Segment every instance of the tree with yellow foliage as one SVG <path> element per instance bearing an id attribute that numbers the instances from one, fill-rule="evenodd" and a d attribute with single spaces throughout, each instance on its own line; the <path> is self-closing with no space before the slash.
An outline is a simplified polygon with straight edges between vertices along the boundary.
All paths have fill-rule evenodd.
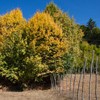
<path id="1" fill-rule="evenodd" d="M 28 22 L 28 27 L 31 39 L 30 46 L 35 49 L 32 50 L 36 53 L 35 54 L 41 57 L 42 61 L 43 64 L 48 66 L 47 71 L 44 73 L 53 72 L 59 72 L 64 70 L 62 64 L 63 66 L 62 58 L 66 53 L 68 49 L 68 42 L 65 37 L 63 33 L 62 34 L 62 29 L 55 23 L 53 19 L 49 14 L 42 12 L 43 13 L 37 12 Z"/>
<path id="2" fill-rule="evenodd" d="M 12 12 L 7 13 L 4 15 L 0 16 L 0 45 L 2 45 L 4 35 L 5 36 L 9 36 L 13 33 L 18 32 L 16 33 L 21 33 L 23 27 L 24 28 L 26 24 L 26 21 L 23 17 L 22 13 L 20 9 L 16 9 L 14 10 L 10 11 Z"/>
<path id="3" fill-rule="evenodd" d="M 29 80 L 37 80 L 37 78 L 42 79 L 41 75 L 42 76 L 46 76 L 48 73 L 50 76 L 50 73 L 60 73 L 64 71 L 63 63 L 62 58 L 67 52 L 68 46 L 68 42 L 65 37 L 63 33 L 62 34 L 62 29 L 55 23 L 53 19 L 49 14 L 37 12 L 27 23 L 28 24 L 24 23 L 24 24 L 22 27 L 22 29 L 20 25 L 23 24 L 19 22 L 18 27 L 16 23 L 14 28 L 13 23 L 14 25 L 13 20 L 11 21 L 5 20 L 4 28 L 3 26 L 1 27 L 2 31 L 0 32 L 2 32 L 1 36 L 3 36 L 3 44 L 2 48 L 0 52 L 0 76 L 3 77 L 13 83 L 27 84 L 31 81 Z M 12 16 L 11 15 L 15 16 L 11 13 L 3 16 L 10 16 L 9 19 L 11 19 Z M 12 12 L 14 13 L 17 11 L 15 10 Z M 4 31 L 7 34 L 3 34 Z M 17 22 L 17 20 L 14 21 Z M 24 22 L 24 20 L 21 21 Z M 8 29 L 6 28 L 9 27 Z M 8 23 L 9 21 L 9 25 Z M 25 28 L 24 26 L 25 24 Z"/>
<path id="4" fill-rule="evenodd" d="M 20 9 L 14 9 L 16 10 L 12 10 L 11 12 L 4 14 L 6 15 L 0 16 L 0 34 L 3 34 L 8 35 L 15 32 L 19 30 L 25 25 L 26 21 L 23 17 L 22 12 L 21 13 Z"/>

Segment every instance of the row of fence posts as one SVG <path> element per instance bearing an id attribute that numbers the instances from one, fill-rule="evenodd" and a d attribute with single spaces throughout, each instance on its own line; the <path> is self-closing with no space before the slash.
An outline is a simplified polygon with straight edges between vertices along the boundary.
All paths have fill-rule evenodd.
<path id="1" fill-rule="evenodd" d="M 66 74 L 60 74 L 62 75 L 54 73 L 53 73 L 50 78 L 51 82 L 51 88 L 54 89 L 58 90 L 60 94 L 61 93 L 62 94 L 63 93 L 63 89 L 62 84 L 64 76 L 66 76 L 66 86 L 68 81 L 67 80 L 69 75 L 70 75 L 70 79 L 69 82 L 70 80 L 69 88 L 69 92 L 66 88 L 66 93 L 70 92 L 69 93 L 69 96 L 71 92 L 72 94 L 70 98 L 73 100 L 84 100 L 85 100 L 84 91 L 85 83 L 84 85 L 85 80 L 86 68 L 87 61 L 86 57 L 85 60 L 84 65 L 79 77 L 78 85 L 77 90 L 76 96 L 75 98 L 75 93 L 76 89 L 75 91 L 76 87 L 75 89 L 76 81 L 76 76 L 77 78 L 76 74 L 78 74 L 74 72 L 74 75 L 73 73 L 73 70 L 70 70 L 70 73 L 65 75 Z M 92 100 L 91 95 L 91 88 L 92 84 L 91 86 L 92 83 L 91 82 L 92 78 L 92 74 L 94 65 L 94 51 L 93 51 L 91 64 L 90 69 L 89 83 L 88 87 L 89 85 L 88 90 L 90 90 L 86 92 L 88 92 L 88 100 Z M 97 88 L 98 90 L 98 56 L 96 59 L 95 77 L 95 100 L 99 100 L 98 97 Z M 79 95 L 81 83 L 82 81 L 81 99 L 79 97 Z M 72 76 L 73 74 L 74 76 L 73 81 L 72 80 Z M 73 84 L 73 88 L 72 90 L 72 86 Z"/>

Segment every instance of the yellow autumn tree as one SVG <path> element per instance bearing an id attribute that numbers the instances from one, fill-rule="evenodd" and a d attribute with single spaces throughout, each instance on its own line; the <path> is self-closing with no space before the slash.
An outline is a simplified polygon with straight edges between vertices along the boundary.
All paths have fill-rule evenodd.
<path id="1" fill-rule="evenodd" d="M 20 9 L 16 9 L 11 11 L 10 12 L 5 14 L 5 15 L 0 16 L 0 44 L 2 44 L 3 40 L 3 36 L 8 36 L 12 33 L 19 32 L 17 33 L 21 33 L 23 27 L 25 26 L 26 22 L 26 21 L 23 17 L 22 13 Z"/>
<path id="2" fill-rule="evenodd" d="M 64 70 L 62 64 L 63 66 L 62 61 L 62 57 L 66 52 L 68 48 L 68 43 L 63 33 L 62 34 L 62 29 L 55 23 L 53 19 L 49 14 L 42 12 L 43 13 L 37 12 L 28 22 L 28 26 L 29 32 L 31 39 L 29 40 L 31 40 L 30 44 L 31 48 L 35 48 L 33 50 L 36 55 L 40 56 L 42 60 L 41 59 L 42 64 L 44 64 L 48 66 L 48 68 L 46 72 L 44 73 L 52 72 L 50 71 L 55 72 L 53 71 L 57 72 L 62 71 Z M 39 66 L 42 67 L 44 66 Z"/>

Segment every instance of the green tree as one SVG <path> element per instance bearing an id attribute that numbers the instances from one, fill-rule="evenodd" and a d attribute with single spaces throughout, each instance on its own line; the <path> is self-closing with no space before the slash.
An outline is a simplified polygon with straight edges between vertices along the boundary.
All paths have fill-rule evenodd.
<path id="1" fill-rule="evenodd" d="M 69 46 L 69 51 L 67 55 L 69 59 L 69 55 L 72 57 L 70 58 L 73 59 L 73 63 L 72 63 L 72 59 L 71 61 L 71 64 L 77 65 L 75 66 L 79 66 L 76 64 L 78 64 L 76 59 L 79 58 L 80 54 L 81 54 L 80 47 L 80 42 L 82 39 L 83 33 L 79 26 L 75 23 L 73 19 L 70 18 L 67 14 L 62 12 L 54 3 L 49 3 L 51 4 L 48 4 L 44 11 L 45 12 L 50 14 L 54 19 L 55 23 L 57 23 L 62 29 L 62 31 L 69 43 L 70 47 Z M 66 59 L 66 56 L 65 58 L 67 61 L 68 59 Z M 69 65 L 71 66 L 73 65 Z"/>
<path id="2" fill-rule="evenodd" d="M 3 78 L 4 77 L 9 80 L 13 83 L 15 83 L 21 81 L 22 77 L 24 73 L 25 65 L 24 61 L 26 54 L 26 41 L 25 41 L 21 38 L 21 34 L 15 33 L 14 33 L 9 36 L 11 37 L 6 37 L 4 41 L 3 46 L 1 53 L 3 53 L 0 55 L 4 57 L 0 60 L 6 63 L 2 66 L 0 66 L 0 74 Z"/>
<path id="3" fill-rule="evenodd" d="M 89 38 L 89 43 L 91 44 L 100 45 L 100 29 L 97 27 L 93 29 L 92 32 L 92 33 Z"/>
<path id="4" fill-rule="evenodd" d="M 94 19 L 90 18 L 87 24 L 87 27 L 91 30 L 96 27 L 96 22 L 92 20 Z"/>
<path id="5" fill-rule="evenodd" d="M 80 26 L 80 27 L 84 33 L 84 35 L 83 39 L 87 41 L 88 41 L 89 44 L 94 44 L 98 46 L 99 44 L 100 46 L 100 40 L 99 42 L 100 34 L 100 30 L 97 26 L 96 28 L 95 22 L 91 19 L 90 19 L 87 26 L 83 25 Z"/>
<path id="6" fill-rule="evenodd" d="M 21 85 L 21 87 L 24 83 L 24 85 L 28 85 L 31 80 L 35 80 L 37 79 L 37 75 L 41 72 L 46 70 L 47 68 L 47 66 L 43 64 L 42 65 L 41 59 L 42 58 L 37 55 L 35 55 L 35 54 L 31 48 L 30 43 L 29 45 L 28 39 L 29 35 L 24 32 L 25 33 L 19 33 L 21 34 L 15 33 L 11 34 L 10 37 L 6 37 L 4 43 L 3 42 L 3 47 L 0 54 L 0 76 L 5 78 L 5 79 L 10 81 L 10 82 L 14 84 L 17 83 Z"/>

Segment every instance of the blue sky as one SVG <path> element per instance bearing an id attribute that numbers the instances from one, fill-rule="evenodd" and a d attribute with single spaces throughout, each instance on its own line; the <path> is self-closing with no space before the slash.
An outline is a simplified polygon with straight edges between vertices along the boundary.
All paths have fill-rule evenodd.
<path id="1" fill-rule="evenodd" d="M 70 17 L 74 17 L 75 21 L 79 24 L 86 24 L 88 22 L 89 18 L 93 18 L 94 21 L 96 21 L 97 26 L 100 27 L 100 0 L 0 0 L 0 15 L 5 14 L 5 13 L 10 11 L 11 10 L 16 8 L 20 8 L 22 10 L 23 14 L 23 16 L 27 19 L 31 18 L 35 13 L 37 11 L 43 11 L 48 3 L 52 1 L 62 10 L 70 15 Z"/>

